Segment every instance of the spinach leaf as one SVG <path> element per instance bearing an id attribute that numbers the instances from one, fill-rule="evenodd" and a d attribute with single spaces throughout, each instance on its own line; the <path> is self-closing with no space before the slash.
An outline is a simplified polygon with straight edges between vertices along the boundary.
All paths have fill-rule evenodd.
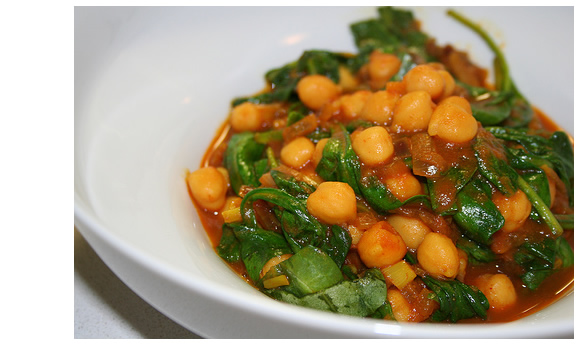
<path id="1" fill-rule="evenodd" d="M 495 55 L 494 63 L 494 67 L 496 86 L 496 92 L 490 92 L 486 94 L 479 90 L 469 90 L 473 93 L 481 93 L 476 99 L 486 98 L 485 102 L 476 102 L 472 109 L 476 118 L 483 123 L 496 124 L 501 122 L 502 125 L 508 127 L 525 127 L 531 120 L 534 113 L 530 104 L 521 94 L 510 76 L 507 61 L 502 52 L 492 39 L 480 26 L 463 16 L 453 10 L 449 10 L 447 14 L 469 28 L 482 38 Z M 505 116 L 508 111 L 509 113 L 507 117 Z"/>
<path id="2" fill-rule="evenodd" d="M 323 290 L 302 297 L 298 297 L 293 294 L 282 289 L 276 289 L 266 290 L 265 293 L 275 299 L 288 303 L 305 307 L 347 315 L 365 317 L 374 313 L 379 308 L 384 305 L 386 298 L 386 284 L 383 276 L 378 269 L 371 269 L 366 271 L 364 277 L 351 281 L 344 281 Z"/>
<path id="3" fill-rule="evenodd" d="M 234 134 L 230 140 L 226 149 L 224 157 L 224 166 L 229 172 L 231 186 L 234 192 L 239 195 L 239 190 L 242 185 L 246 185 L 255 187 L 259 186 L 259 177 L 256 172 L 256 168 L 254 164 L 261 159 L 266 145 L 258 144 L 254 139 L 254 134 L 250 132 L 243 132 L 245 133 Z"/>
<path id="4" fill-rule="evenodd" d="M 461 236 L 456 243 L 457 248 L 462 250 L 467 253 L 469 263 L 474 264 L 484 263 L 488 263 L 494 261 L 496 257 L 495 253 L 488 247 L 472 240 L 464 236 Z"/>
<path id="5" fill-rule="evenodd" d="M 316 188 L 303 181 L 299 181 L 294 177 L 290 175 L 277 170 L 271 170 L 270 174 L 276 184 L 280 189 L 297 198 L 302 199 L 307 199 L 310 194 L 316 190 Z"/>
<path id="6" fill-rule="evenodd" d="M 285 231 L 291 229 L 289 233 L 291 237 L 300 242 L 297 238 L 309 238 L 309 243 L 301 243 L 300 247 L 307 244 L 311 244 L 317 246 L 321 244 L 326 232 L 326 228 L 311 215 L 307 212 L 306 202 L 295 197 L 281 190 L 273 188 L 257 188 L 247 193 L 245 197 L 242 199 L 241 206 L 242 217 L 245 223 L 250 226 L 257 227 L 257 222 L 253 206 L 253 202 L 257 200 L 263 200 L 274 204 L 284 209 L 287 213 L 283 213 L 282 224 L 286 223 Z"/>
<path id="7" fill-rule="evenodd" d="M 520 176 L 518 176 L 517 183 L 518 187 L 525 193 L 532 205 L 539 215 L 544 221 L 554 235 L 559 236 L 563 233 L 563 229 L 559 222 L 551 211 L 549 207 L 529 184 Z"/>
<path id="8" fill-rule="evenodd" d="M 548 179 L 545 172 L 540 169 L 535 170 L 529 170 L 523 171 L 520 175 L 537 194 L 543 202 L 547 205 L 551 205 L 551 197 Z M 538 219 L 541 217 L 534 208 L 529 216 L 533 219 Z"/>
<path id="9" fill-rule="evenodd" d="M 342 272 L 332 259 L 321 250 L 311 246 L 306 246 L 288 259 L 275 266 L 274 271 L 269 272 L 264 276 L 263 280 L 282 274 L 288 277 L 289 285 L 278 288 L 295 296 L 300 297 L 320 291 L 343 281 Z"/>
<path id="10" fill-rule="evenodd" d="M 573 265 L 573 251 L 567 241 L 562 237 L 558 237 L 557 239 L 547 238 L 541 242 L 532 243 L 527 242 L 522 245 L 514 255 L 515 261 L 524 268 L 525 273 L 521 277 L 526 287 L 532 290 L 537 289 L 542 282 L 556 270 L 560 268 L 564 268 Z"/>
<path id="11" fill-rule="evenodd" d="M 549 138 L 536 134 L 530 130 L 526 129 L 514 129 L 498 127 L 490 127 L 486 129 L 496 137 L 506 141 L 511 141 L 519 144 L 524 148 L 509 148 L 507 152 L 510 164 L 517 169 L 538 169 L 545 164 L 553 169 L 564 183 L 569 196 L 570 206 L 573 206 L 573 187 L 574 165 L 574 157 L 572 145 L 568 137 L 564 132 L 558 131 L 554 132 Z"/>
<path id="12" fill-rule="evenodd" d="M 275 232 L 262 229 L 255 227 L 250 227 L 240 224 L 229 223 L 223 226 L 230 227 L 240 244 L 240 254 L 249 276 L 254 282 L 258 282 L 260 278 L 260 273 L 264 265 L 273 257 L 285 254 L 291 254 L 292 252 L 283 236 Z"/>
<path id="13" fill-rule="evenodd" d="M 429 37 L 421 31 L 415 20 L 412 12 L 391 7 L 380 7 L 378 10 L 379 17 L 375 19 L 366 20 L 351 24 L 350 28 L 359 51 L 359 59 L 368 59 L 368 55 L 375 50 L 379 50 L 383 52 L 397 54 L 411 54 L 419 56 L 422 61 L 432 61 L 433 59 L 426 51 L 426 43 Z M 409 59 L 402 58 L 403 62 Z M 359 61 L 358 66 L 363 65 Z"/>
<path id="14" fill-rule="evenodd" d="M 246 224 L 253 227 L 257 227 L 257 222 L 255 213 L 252 207 L 254 201 L 259 200 L 263 200 L 274 204 L 284 209 L 280 214 L 280 218 L 285 238 L 293 252 L 295 253 L 308 246 L 313 246 L 321 249 L 334 260 L 337 266 L 341 268 L 349 249 L 352 241 L 348 231 L 338 226 L 334 226 L 329 229 L 315 218 L 307 211 L 306 204 L 306 199 L 301 199 L 293 196 L 285 191 L 273 188 L 260 188 L 250 191 L 243 199 L 241 205 L 242 218 Z"/>
<path id="15" fill-rule="evenodd" d="M 304 75 L 318 74 L 326 76 L 336 83 L 339 81 L 339 65 L 347 63 L 347 57 L 340 53 L 335 53 L 327 51 L 315 50 L 311 50 L 303 53 L 298 60 L 287 64 L 281 67 L 273 69 L 267 72 L 265 76 L 266 81 L 271 87 L 271 91 L 253 96 L 236 98 L 232 102 L 232 107 L 245 102 L 260 103 L 268 103 L 290 101 L 299 101 L 296 95 L 295 89 L 298 82 Z"/>
<path id="16" fill-rule="evenodd" d="M 360 178 L 360 165 L 358 158 L 352 146 L 349 134 L 341 124 L 338 129 L 334 129 L 331 137 L 324 147 L 322 157 L 316 168 L 316 172 L 327 181 L 338 181 L 347 183 L 355 192 L 355 194 L 361 195 L 358 185 Z"/>
<path id="17" fill-rule="evenodd" d="M 337 225 L 333 225 L 327 232 L 327 233 L 320 248 L 332 258 L 338 267 L 342 267 L 347 255 L 351 245 L 352 241 L 349 231 Z"/>
<path id="18" fill-rule="evenodd" d="M 222 225 L 222 235 L 219 243 L 216 249 L 219 256 L 228 262 L 236 262 L 241 260 L 241 244 L 235 235 L 233 229 L 227 224 Z"/>
<path id="19" fill-rule="evenodd" d="M 359 186 L 361 194 L 372 208 L 377 212 L 384 214 L 388 213 L 388 211 L 395 209 L 407 204 L 417 202 L 421 202 L 429 205 L 431 200 L 425 195 L 416 195 L 402 202 L 389 191 L 384 184 L 381 183 L 376 176 L 369 176 L 361 179 Z"/>
<path id="20" fill-rule="evenodd" d="M 493 91 L 486 88 L 472 86 L 457 80 L 456 83 L 467 91 L 471 102 L 470 101 L 473 116 L 484 126 L 497 125 L 508 119 L 512 111 L 512 104 L 514 101 L 515 94 L 513 92 L 497 91 Z"/>
<path id="21" fill-rule="evenodd" d="M 438 280 L 429 276 L 426 276 L 421 279 L 435 294 L 435 298 L 441 306 L 432 314 L 431 319 L 436 322 L 448 320 L 454 323 L 462 319 L 468 319 L 474 317 L 479 317 L 483 319 L 487 319 L 487 311 L 489 308 L 489 303 L 486 297 L 480 290 L 473 286 L 467 285 L 457 280 L 450 280 L 448 281 Z"/>
<path id="22" fill-rule="evenodd" d="M 491 200 L 491 189 L 481 178 L 475 178 L 457 194 L 458 212 L 453 215 L 454 220 L 466 236 L 478 242 L 486 244 L 490 244 L 492 235 L 503 227 L 505 221 L 501 213 L 496 206 Z"/>
<path id="23" fill-rule="evenodd" d="M 508 164 L 504 146 L 502 141 L 486 130 L 480 129 L 477 134 L 475 139 L 474 148 L 475 153 L 478 163 L 478 171 L 498 188 L 505 195 L 510 196 L 514 194 L 517 189 L 516 182 L 519 176 L 515 170 Z"/>

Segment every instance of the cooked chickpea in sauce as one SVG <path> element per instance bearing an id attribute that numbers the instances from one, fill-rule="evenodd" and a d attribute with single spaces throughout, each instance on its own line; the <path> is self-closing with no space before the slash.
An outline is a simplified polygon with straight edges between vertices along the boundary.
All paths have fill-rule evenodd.
<path id="1" fill-rule="evenodd" d="M 464 54 L 451 46 L 441 47 L 421 30 L 418 21 L 397 21 L 404 26 L 398 34 L 380 41 L 390 26 L 382 27 L 389 18 L 412 18 L 412 12 L 386 7 L 379 9 L 379 18 L 352 24 L 350 28 L 356 38 L 357 54 L 316 50 L 306 51 L 297 61 L 266 72 L 267 87 L 255 95 L 234 99 L 227 122 L 207 151 L 200 168 L 186 174 L 186 186 L 218 255 L 251 285 L 273 299 L 292 304 L 342 314 L 404 322 L 509 322 L 544 308 L 573 290 L 573 140 L 517 91 L 500 55 L 496 73 L 495 86 L 482 79 L 488 72 L 469 61 L 449 58 L 451 54 Z M 476 25 L 452 10 L 449 16 Z M 380 35 L 371 31 L 382 26 Z M 485 41 L 496 52 L 495 44 Z"/>

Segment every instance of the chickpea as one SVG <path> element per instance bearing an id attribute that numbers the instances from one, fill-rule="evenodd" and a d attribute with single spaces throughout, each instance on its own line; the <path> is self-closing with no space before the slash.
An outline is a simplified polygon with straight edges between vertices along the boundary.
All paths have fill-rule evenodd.
<path id="1" fill-rule="evenodd" d="M 402 238 L 388 222 L 384 221 L 380 221 L 364 232 L 359 241 L 357 249 L 360 257 L 364 264 L 368 267 L 375 267 L 379 268 L 394 264 L 402 259 L 407 254 L 407 248 Z"/>
<path id="2" fill-rule="evenodd" d="M 399 71 L 402 61 L 395 55 L 387 53 L 382 53 L 378 51 L 373 51 L 369 57 L 368 69 L 370 80 L 369 84 L 375 89 L 379 89 L 385 86 L 385 84 Z"/>
<path id="3" fill-rule="evenodd" d="M 245 102 L 233 108 L 230 117 L 230 123 L 233 129 L 238 132 L 251 131 L 257 131 L 266 126 L 273 118 L 275 111 L 274 107 L 266 105 L 260 105 L 248 102 Z"/>
<path id="4" fill-rule="evenodd" d="M 413 132 L 427 130 L 435 105 L 431 100 L 430 95 L 425 91 L 420 90 L 418 91 L 412 91 L 402 96 L 397 102 L 394 109 L 393 117 L 391 126 L 398 132 Z"/>
<path id="5" fill-rule="evenodd" d="M 469 141 L 475 137 L 478 129 L 478 125 L 476 120 L 471 113 L 471 108 L 468 112 L 462 107 L 452 102 L 441 102 L 434 110 L 428 125 L 428 134 L 431 136 L 437 136 L 446 141 L 456 143 L 464 143 Z"/>
<path id="6" fill-rule="evenodd" d="M 402 238 L 409 249 L 417 249 L 425 237 L 431 230 L 425 223 L 418 219 L 410 217 L 399 215 L 390 215 L 387 220 L 399 234 Z"/>
<path id="7" fill-rule="evenodd" d="M 389 81 L 391 82 L 387 82 L 386 87 L 385 86 L 386 91 L 393 93 L 399 96 L 399 97 L 407 93 L 406 89 L 406 85 L 401 81 Z"/>
<path id="8" fill-rule="evenodd" d="M 227 188 L 229 188 L 231 184 L 230 183 L 229 173 L 227 169 L 223 167 L 217 167 L 217 169 L 223 176 L 226 182 L 227 186 Z"/>
<path id="9" fill-rule="evenodd" d="M 221 173 L 214 167 L 207 167 L 201 168 L 188 175 L 187 181 L 193 197 L 200 206 L 205 209 L 211 211 L 218 211 L 223 207 L 226 201 L 227 183 L 222 173 Z"/>
<path id="10" fill-rule="evenodd" d="M 518 191 L 511 196 L 507 197 L 499 192 L 494 193 L 492 196 L 492 201 L 498 208 L 504 218 L 505 222 L 501 230 L 505 232 L 512 232 L 520 228 L 529 216 L 531 212 L 532 206 L 525 193 L 520 190 L 516 190 Z"/>
<path id="11" fill-rule="evenodd" d="M 348 120 L 353 120 L 358 118 L 367 100 L 371 94 L 371 92 L 367 90 L 362 90 L 340 97 L 341 110 L 343 117 Z"/>
<path id="12" fill-rule="evenodd" d="M 294 139 L 284 146 L 281 151 L 280 154 L 281 161 L 286 165 L 296 169 L 300 168 L 307 164 L 312 158 L 315 151 L 315 146 L 308 138 L 304 137 L 299 137 Z"/>
<path id="13" fill-rule="evenodd" d="M 387 291 L 387 299 L 391 305 L 394 317 L 396 321 L 402 322 L 406 321 L 410 321 L 413 311 L 412 307 L 404 296 L 398 289 L 394 288 L 389 288 Z"/>
<path id="14" fill-rule="evenodd" d="M 324 151 L 324 146 L 325 148 L 327 141 L 328 143 L 328 138 L 324 138 L 319 140 L 314 148 L 314 153 L 312 156 L 312 161 L 314 162 L 314 166 L 316 167 L 322 158 L 322 154 Z"/>
<path id="15" fill-rule="evenodd" d="M 507 275 L 503 274 L 484 274 L 476 279 L 475 286 L 481 290 L 488 300 L 491 309 L 502 310 L 506 309 L 514 305 L 517 299 L 517 296 L 514 285 Z"/>
<path id="16" fill-rule="evenodd" d="M 442 95 L 445 88 L 445 82 L 443 76 L 436 69 L 429 65 L 423 64 L 411 69 L 403 78 L 403 82 L 405 83 L 407 92 L 418 91 L 426 91 L 433 100 L 437 99 Z"/>
<path id="17" fill-rule="evenodd" d="M 456 84 L 454 79 L 453 77 L 448 71 L 444 70 L 439 70 L 438 72 L 442 77 L 444 81 L 444 88 L 442 94 L 439 98 L 442 99 L 449 97 L 454 93 Z"/>
<path id="18" fill-rule="evenodd" d="M 384 163 L 392 157 L 394 152 L 394 148 L 391 136 L 384 127 L 376 126 L 375 127 L 371 127 L 364 130 L 354 137 L 352 141 L 352 146 L 362 163 L 369 165 L 378 165 Z"/>
<path id="19" fill-rule="evenodd" d="M 337 98 L 340 94 L 340 88 L 332 80 L 325 76 L 319 75 L 309 75 L 304 77 L 298 82 L 296 90 L 301 101 L 309 108 L 315 110 L 321 109 L 325 104 L 330 102 Z"/>
<path id="20" fill-rule="evenodd" d="M 458 273 L 460 264 L 458 251 L 451 239 L 441 233 L 430 232 L 425 237 L 423 241 L 419 246 L 417 250 L 417 259 L 422 268 L 429 273 L 436 276 L 443 276 L 449 278 L 454 278 Z"/>
<path id="21" fill-rule="evenodd" d="M 263 267 L 260 273 L 260 278 L 263 278 L 268 272 L 271 268 L 288 259 L 293 255 L 291 254 L 284 254 L 277 256 L 273 257 L 269 260 L 266 263 Z"/>
<path id="22" fill-rule="evenodd" d="M 455 105 L 456 106 L 462 109 L 466 112 L 470 114 L 472 114 L 472 113 L 471 105 L 468 100 L 463 97 L 459 96 L 450 96 L 439 102 L 438 105 L 449 104 Z"/>
<path id="23" fill-rule="evenodd" d="M 320 140 L 319 140 L 315 146 L 315 151 L 314 151 L 312 159 L 314 163 L 315 167 L 316 167 L 322 158 L 324 148 L 329 139 L 328 138 L 324 138 Z"/>
<path id="24" fill-rule="evenodd" d="M 395 93 L 383 90 L 372 93 L 368 98 L 359 116 L 364 120 L 383 125 L 390 125 L 393 116 L 395 105 L 400 96 Z"/>
<path id="25" fill-rule="evenodd" d="M 307 198 L 307 208 L 310 214 L 318 218 L 322 221 L 329 224 L 341 224 L 355 218 L 357 211 L 356 196 L 352 188 L 346 183 L 340 182 L 328 181 L 320 184 L 316 190 Z"/>
<path id="26" fill-rule="evenodd" d="M 401 201 L 404 201 L 408 199 L 413 196 L 421 194 L 423 191 L 422 187 L 418 179 L 409 171 L 406 173 L 388 177 L 384 181 L 385 185 L 394 196 Z"/>
<path id="27" fill-rule="evenodd" d="M 468 256 L 466 252 L 460 249 L 458 249 L 459 261 L 459 268 L 458 273 L 456 277 L 456 279 L 462 282 L 464 282 L 464 280 L 468 264 Z"/>

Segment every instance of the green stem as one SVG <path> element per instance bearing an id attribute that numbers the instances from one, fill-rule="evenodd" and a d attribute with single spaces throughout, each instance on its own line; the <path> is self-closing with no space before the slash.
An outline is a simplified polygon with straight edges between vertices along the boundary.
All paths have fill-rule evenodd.
<path id="1" fill-rule="evenodd" d="M 520 176 L 518 176 L 517 183 L 518 187 L 525 193 L 532 204 L 535 208 L 538 213 L 550 228 L 553 234 L 559 236 L 563 234 L 563 229 L 560 223 L 547 206 L 529 184 Z"/>
<path id="2" fill-rule="evenodd" d="M 508 91 L 511 90 L 519 94 L 509 75 L 509 70 L 507 62 L 503 53 L 488 34 L 477 24 L 453 10 L 448 10 L 447 14 L 458 21 L 471 29 L 483 39 L 491 50 L 495 53 L 497 61 L 497 67 L 499 67 L 501 73 L 496 73 L 496 86 L 498 90 Z M 503 78 L 497 78 L 500 74 Z"/>
<path id="3" fill-rule="evenodd" d="M 574 227 L 574 215 L 572 214 L 565 214 L 567 215 L 562 214 L 554 215 L 554 216 L 558 221 L 563 229 L 573 229 Z"/>

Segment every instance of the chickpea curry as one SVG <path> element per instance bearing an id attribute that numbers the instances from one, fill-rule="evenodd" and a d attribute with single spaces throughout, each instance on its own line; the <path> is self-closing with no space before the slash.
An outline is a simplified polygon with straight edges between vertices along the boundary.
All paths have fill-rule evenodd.
<path id="1" fill-rule="evenodd" d="M 467 54 L 448 46 L 441 47 L 421 30 L 411 12 L 389 7 L 378 8 L 378 17 L 350 25 L 358 50 L 357 54 L 310 50 L 293 62 L 265 73 L 267 88 L 255 95 L 233 100 L 229 118 L 205 155 L 201 168 L 186 176 L 190 194 L 217 252 L 242 278 L 270 297 L 291 304 L 348 315 L 411 322 L 503 322 L 515 320 L 543 308 L 573 290 L 573 146 L 571 138 L 528 102 L 516 87 L 500 49 L 481 28 L 455 11 L 447 13 L 482 37 L 496 56 L 495 85 L 486 84 L 487 72 L 470 62 Z"/>

